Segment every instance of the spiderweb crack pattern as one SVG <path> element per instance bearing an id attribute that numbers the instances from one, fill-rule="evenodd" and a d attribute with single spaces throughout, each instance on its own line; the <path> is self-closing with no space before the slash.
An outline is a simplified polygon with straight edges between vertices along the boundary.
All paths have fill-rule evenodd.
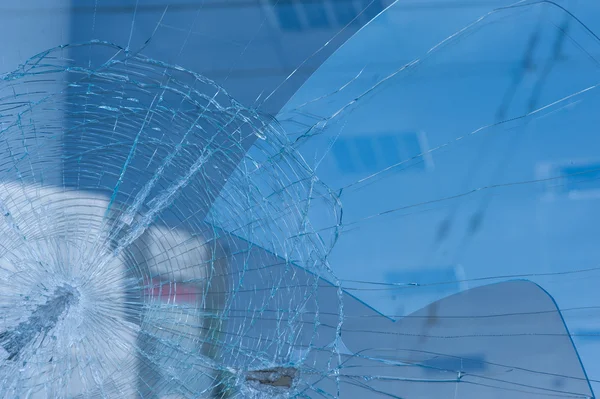
<path id="1" fill-rule="evenodd" d="M 281 130 L 270 120 L 230 98 L 222 88 L 198 74 L 135 54 L 104 41 L 80 45 L 56 47 L 35 57 L 3 79 L 2 96 L 3 147 L 0 157 L 11 164 L 3 169 L 2 265 L 0 279 L 8 288 L 0 298 L 3 355 L 0 376 L 2 397 L 17 397 L 26 392 L 31 397 L 162 397 L 169 394 L 181 397 L 238 396 L 247 372 L 286 365 L 301 373 L 301 357 L 293 348 L 314 340 L 319 311 L 305 318 L 304 309 L 318 310 L 316 291 L 322 277 L 329 273 L 325 256 L 333 240 L 313 233 L 308 218 L 314 203 L 326 204 L 335 223 L 337 201 L 290 146 Z M 90 51 L 107 55 L 98 65 L 78 65 L 66 55 L 78 51 Z M 67 88 L 56 92 L 44 90 L 58 80 Z M 51 158 L 62 159 L 59 171 L 49 167 Z M 62 184 L 51 184 L 51 174 L 59 174 Z M 65 296 L 63 286 L 78 293 L 78 301 L 72 294 Z M 256 138 L 251 152 L 245 142 Z"/>

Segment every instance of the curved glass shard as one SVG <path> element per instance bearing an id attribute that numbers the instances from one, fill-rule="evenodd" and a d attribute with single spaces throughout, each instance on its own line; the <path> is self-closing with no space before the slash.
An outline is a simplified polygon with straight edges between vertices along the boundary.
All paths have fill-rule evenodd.
<path id="1" fill-rule="evenodd" d="M 485 284 L 517 278 L 531 279 L 556 298 L 594 387 L 599 383 L 600 357 L 597 289 L 599 278 L 597 236 L 598 194 L 597 117 L 599 72 L 598 5 L 590 2 L 556 2 L 534 1 L 461 4 L 451 1 L 431 3 L 405 1 L 397 2 L 343 45 L 316 71 L 277 117 L 306 159 L 314 160 L 316 174 L 338 194 L 343 206 L 343 220 L 335 247 L 327 258 L 344 289 L 395 320 L 444 297 Z"/>
<path id="2" fill-rule="evenodd" d="M 342 353 L 333 360 L 336 367 L 329 365 L 332 360 L 325 347 L 315 350 L 309 357 L 316 373 L 308 378 L 303 393 L 310 397 L 317 397 L 326 391 L 325 396 L 351 398 L 369 397 L 430 398 L 438 397 L 461 398 L 497 398 L 509 396 L 514 398 L 593 397 L 588 380 L 560 313 L 551 297 L 537 285 L 528 281 L 511 281 L 474 288 L 438 301 L 395 322 L 366 309 L 352 297 L 345 297 L 345 321 L 340 334 L 348 353 Z M 328 367 L 330 371 L 326 377 L 317 371 Z"/>

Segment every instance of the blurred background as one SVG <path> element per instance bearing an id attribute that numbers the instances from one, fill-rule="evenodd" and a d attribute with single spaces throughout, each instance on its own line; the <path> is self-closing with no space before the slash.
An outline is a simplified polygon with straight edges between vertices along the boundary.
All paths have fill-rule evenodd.
<path id="1" fill-rule="evenodd" d="M 600 3 L 588 0 L 522 2 L 482 0 L 393 1 L 387 0 L 197 0 L 157 1 L 99 0 L 88 2 L 51 0 L 1 4 L 0 31 L 5 38 L 0 67 L 7 74 L 37 54 L 61 45 L 99 41 L 207 76 L 243 105 L 273 119 L 315 174 L 341 202 L 343 221 L 335 226 L 317 204 L 310 220 L 316 232 L 340 231 L 326 261 L 351 302 L 396 321 L 448 296 L 487 284 L 529 279 L 548 293 L 559 309 L 593 389 L 600 390 L 600 244 L 600 211 L 599 100 L 597 86 L 600 82 Z M 65 58 L 78 65 L 99 65 L 109 58 L 105 53 L 66 48 Z M 47 176 L 62 185 L 92 191 L 91 186 L 66 170 L 57 157 L 56 174 Z M 210 183 L 218 193 L 244 152 L 221 168 L 224 174 Z M 216 196 L 206 193 L 196 217 L 203 222 Z M 66 138 L 59 147 L 65 157 L 80 150 Z M 242 238 L 264 249 L 264 258 L 274 249 L 251 236 Z M 55 82 L 56 90 L 68 92 L 69 79 Z M 254 139 L 244 142 L 242 149 L 252 151 Z M 132 161 L 132 168 L 143 168 L 141 159 Z M 486 353 L 468 354 L 473 358 L 486 358 Z"/>

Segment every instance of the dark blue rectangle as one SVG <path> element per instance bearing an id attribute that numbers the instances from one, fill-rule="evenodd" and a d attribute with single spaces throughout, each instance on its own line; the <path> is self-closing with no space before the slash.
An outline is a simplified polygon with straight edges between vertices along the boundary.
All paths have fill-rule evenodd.
<path id="1" fill-rule="evenodd" d="M 600 163 L 592 163 L 594 164 L 580 165 L 571 165 L 562 167 L 558 171 L 559 175 L 563 176 L 563 182 L 562 190 L 569 192 L 573 191 L 577 191 L 600 190 Z"/>
<path id="2" fill-rule="evenodd" d="M 374 171 L 379 169 L 378 160 L 374 150 L 373 143 L 374 140 L 370 137 L 366 136 L 362 136 L 356 138 L 354 143 L 358 151 L 360 159 L 360 163 L 365 171 Z"/>
<path id="3" fill-rule="evenodd" d="M 338 23 L 344 26 L 350 24 L 350 23 L 354 24 L 359 22 L 356 18 L 358 14 L 353 2 L 354 1 L 348 0 L 333 0 L 332 4 Z"/>
<path id="4" fill-rule="evenodd" d="M 429 359 L 421 363 L 425 367 L 424 370 L 430 373 L 436 373 L 441 370 L 446 371 L 471 373 L 484 371 L 486 368 L 486 363 L 483 356 L 479 355 L 473 355 L 475 356 L 455 357 L 450 357 L 442 356 Z"/>
<path id="5" fill-rule="evenodd" d="M 376 16 L 382 11 L 383 11 L 384 7 L 381 0 L 361 0 L 361 4 L 363 8 L 363 18 L 366 22 L 370 20 Z"/>
<path id="6" fill-rule="evenodd" d="M 426 167 L 423 156 L 418 155 L 424 152 L 420 145 L 418 133 L 414 132 L 406 133 L 375 133 L 339 138 L 333 147 L 332 152 L 336 158 L 341 171 L 346 172 L 373 173 L 394 165 L 403 164 L 397 171 L 423 171 Z"/>
<path id="7" fill-rule="evenodd" d="M 324 3 L 321 1 L 311 2 L 313 1 L 303 3 L 304 12 L 307 19 L 308 23 L 311 28 L 323 28 L 332 27 L 328 19 L 325 8 Z"/>
<path id="8" fill-rule="evenodd" d="M 385 276 L 385 282 L 390 283 L 400 283 L 398 284 L 406 283 L 429 284 L 445 282 L 453 282 L 457 280 L 456 272 L 454 267 L 444 267 L 440 268 L 415 270 L 409 270 L 405 271 L 401 270 L 388 272 Z"/>
<path id="9" fill-rule="evenodd" d="M 294 4 L 289 2 L 280 2 L 273 5 L 274 9 L 277 15 L 281 28 L 285 30 L 294 31 L 298 31 L 302 30 L 302 26 Z"/>
<path id="10" fill-rule="evenodd" d="M 350 152 L 349 144 L 347 140 L 342 139 L 338 139 L 335 144 L 332 148 L 332 152 L 337 162 L 338 166 L 341 170 L 345 172 L 350 173 L 356 172 L 356 168 Z"/>

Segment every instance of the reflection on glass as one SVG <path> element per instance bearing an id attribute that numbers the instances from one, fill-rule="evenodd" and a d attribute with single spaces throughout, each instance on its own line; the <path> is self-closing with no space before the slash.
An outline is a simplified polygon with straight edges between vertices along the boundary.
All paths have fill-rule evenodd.
<path id="1" fill-rule="evenodd" d="M 598 353 L 596 212 L 598 159 L 596 152 L 598 44 L 595 4 L 530 2 L 486 4 L 363 1 L 165 2 L 102 2 L 92 5 L 50 3 L 40 8 L 6 9 L 25 16 L 33 32 L 42 31 L 40 12 L 59 15 L 64 26 L 36 42 L 23 40 L 26 58 L 7 48 L 0 91 L 1 142 L 0 226 L 0 396 L 39 398 L 502 398 L 592 398 L 600 366 Z"/>

